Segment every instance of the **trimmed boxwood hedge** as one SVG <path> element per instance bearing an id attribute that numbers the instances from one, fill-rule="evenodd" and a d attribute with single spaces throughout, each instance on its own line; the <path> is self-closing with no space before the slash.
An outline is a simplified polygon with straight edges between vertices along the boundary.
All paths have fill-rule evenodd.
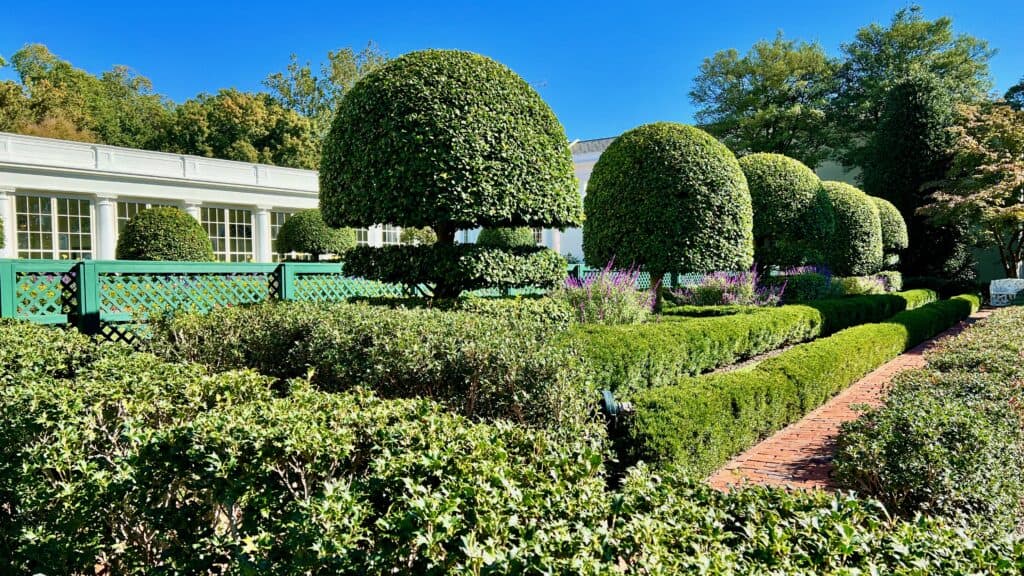
<path id="1" fill-rule="evenodd" d="M 123 260 L 180 261 L 214 261 L 215 257 L 211 240 L 204 228 L 195 218 L 175 207 L 153 207 L 139 212 L 128 221 L 123 231 L 119 234 L 116 252 L 117 258 Z"/>
<path id="2" fill-rule="evenodd" d="M 643 265 L 656 279 L 668 272 L 705 272 L 749 269 L 753 261 L 752 207 L 745 177 L 733 153 L 709 134 L 691 126 L 664 122 L 635 127 L 616 138 L 600 156 L 590 177 L 584 202 L 586 217 L 583 227 L 583 248 L 586 262 L 602 264 L 613 260 L 622 266 Z"/>
<path id="3" fill-rule="evenodd" d="M 829 263 L 833 272 L 840 276 L 856 276 L 873 274 L 881 269 L 883 257 L 883 243 L 879 210 L 871 198 L 857 188 L 843 182 L 825 181 L 822 186 L 830 203 L 834 217 L 835 229 L 828 243 L 831 247 Z"/>
<path id="4" fill-rule="evenodd" d="M 356 238 L 355 231 L 350 228 L 332 228 L 327 226 L 319 209 L 311 209 L 298 212 L 290 216 L 280 228 L 276 239 L 275 248 L 277 253 L 284 254 L 293 252 L 309 254 L 316 258 L 322 255 L 330 254 L 341 256 L 356 246 Z"/>
<path id="5" fill-rule="evenodd" d="M 869 372 L 916 344 L 935 335 L 971 314 L 981 303 L 976 296 L 963 295 L 899 313 L 884 322 L 854 326 L 826 338 L 803 344 L 760 363 L 751 370 L 728 372 L 680 380 L 674 385 L 648 389 L 631 396 L 636 412 L 629 419 L 624 439 L 619 440 L 625 462 L 640 460 L 678 467 L 692 474 L 707 475 L 726 462 L 729 458 L 773 432 L 796 420 Z"/>
<path id="6" fill-rule="evenodd" d="M 824 261 L 821 239 L 827 235 L 826 223 L 821 222 L 820 211 L 815 205 L 819 200 L 821 181 L 812 170 L 799 161 L 780 154 L 766 153 L 755 153 L 739 158 L 739 164 L 746 177 L 753 205 L 753 229 L 755 248 L 755 261 L 762 266 L 791 266 Z"/>
<path id="7" fill-rule="evenodd" d="M 822 300 L 800 305 L 765 308 L 723 316 L 686 319 L 680 322 L 662 320 L 643 324 L 614 326 L 584 325 L 575 327 L 565 338 L 585 355 L 590 375 L 598 388 L 612 390 L 628 399 L 631 393 L 648 388 L 674 384 L 680 377 L 697 374 L 791 344 L 813 339 L 855 325 L 883 320 L 903 310 L 915 308 L 936 300 L 936 293 L 926 290 L 916 290 L 902 293 Z M 669 307 L 664 318 L 671 318 L 674 310 Z"/>

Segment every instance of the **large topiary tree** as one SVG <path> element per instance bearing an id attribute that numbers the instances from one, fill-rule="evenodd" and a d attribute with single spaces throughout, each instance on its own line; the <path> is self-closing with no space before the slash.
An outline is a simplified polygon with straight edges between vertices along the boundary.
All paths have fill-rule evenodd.
<path id="1" fill-rule="evenodd" d="M 831 206 L 834 217 L 835 228 L 830 243 L 830 253 L 829 264 L 835 274 L 842 276 L 852 276 L 874 274 L 882 268 L 883 244 L 879 211 L 872 199 L 854 186 L 842 182 L 824 181 L 822 186 Z"/>
<path id="2" fill-rule="evenodd" d="M 276 241 L 276 251 L 281 254 L 293 252 L 309 254 L 317 261 L 321 255 L 331 254 L 341 256 L 356 246 L 356 238 L 354 230 L 350 228 L 332 228 L 326 225 L 319 209 L 311 209 L 298 212 L 287 219 L 280 229 Z"/>
<path id="3" fill-rule="evenodd" d="M 479 227 L 516 226 L 564 227 L 581 225 L 582 209 L 564 129 L 548 106 L 526 82 L 507 67 L 480 55 L 461 51 L 431 50 L 410 53 L 388 62 L 357 82 L 341 102 L 324 146 L 320 175 L 321 207 L 325 221 L 332 226 L 366 226 L 376 223 L 433 228 L 439 240 L 432 246 L 357 247 L 346 259 L 348 272 L 386 281 L 433 284 L 435 296 L 453 296 L 464 290 L 486 286 L 555 285 L 565 274 L 564 261 L 555 253 L 538 247 L 503 249 L 454 244 L 456 230 Z"/>
<path id="4" fill-rule="evenodd" d="M 812 170 L 799 161 L 780 154 L 756 153 L 739 158 L 739 164 L 746 177 L 753 205 L 753 227 L 756 261 L 763 265 L 791 266 L 825 261 L 821 240 L 828 232 L 827 206 L 823 211 L 820 179 Z"/>
<path id="5" fill-rule="evenodd" d="M 890 202 L 884 199 L 871 196 L 870 198 L 875 204 L 879 212 L 883 252 L 883 266 L 889 269 L 894 269 L 899 262 L 901 252 L 907 248 L 909 244 L 907 224 L 897 208 Z"/>
<path id="6" fill-rule="evenodd" d="M 180 209 L 172 207 L 154 207 L 139 212 L 129 220 L 125 228 L 119 235 L 116 253 L 118 259 L 131 260 L 176 261 L 214 261 L 215 257 L 210 238 L 197 220 Z"/>
<path id="7" fill-rule="evenodd" d="M 583 229 L 583 245 L 586 262 L 600 265 L 613 259 L 621 265 L 640 264 L 656 279 L 667 273 L 749 269 L 753 260 L 752 212 L 750 195 L 744 175 L 733 153 L 707 133 L 691 126 L 662 122 L 637 127 L 619 136 L 601 155 L 591 174 L 584 203 L 587 216 Z"/>

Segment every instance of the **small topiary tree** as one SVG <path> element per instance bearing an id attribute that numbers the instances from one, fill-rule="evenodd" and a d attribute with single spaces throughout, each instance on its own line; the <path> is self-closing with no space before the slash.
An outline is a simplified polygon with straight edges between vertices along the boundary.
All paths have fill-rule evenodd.
<path id="1" fill-rule="evenodd" d="M 674 123 L 662 122 L 638 127 L 619 136 L 601 155 L 591 174 L 584 203 L 587 217 L 583 229 L 584 259 L 590 263 L 616 262 L 643 266 L 655 278 L 661 278 L 666 273 L 748 269 L 753 261 L 752 212 L 750 195 L 744 175 L 733 153 L 710 135 L 694 127 Z"/>
<path id="2" fill-rule="evenodd" d="M 909 246 L 909 238 L 907 224 L 897 208 L 887 200 L 876 197 L 869 197 L 875 204 L 879 212 L 881 229 L 883 253 L 883 267 L 894 270 L 900 259 L 900 253 Z"/>
<path id="3" fill-rule="evenodd" d="M 508 248 L 529 247 L 537 245 L 531 228 L 527 227 L 502 227 L 498 228 L 485 228 L 481 230 L 475 243 L 480 246 L 503 248 Z"/>
<path id="4" fill-rule="evenodd" d="M 326 225 L 319 209 L 311 209 L 298 212 L 287 219 L 280 229 L 276 241 L 276 252 L 283 254 L 293 252 L 309 254 L 317 261 L 321 255 L 331 254 L 341 256 L 356 246 L 356 238 L 354 230 L 350 228 L 332 228 Z"/>
<path id="5" fill-rule="evenodd" d="M 822 262 L 825 258 L 820 240 L 827 232 L 823 227 L 819 204 L 821 181 L 811 169 L 799 161 L 780 154 L 766 153 L 756 153 L 739 158 L 739 164 L 746 177 L 753 205 L 753 229 L 756 261 L 762 265 L 786 267 Z"/>
<path id="6" fill-rule="evenodd" d="M 881 270 L 883 253 L 881 226 L 878 208 L 871 198 L 855 187 L 842 182 L 826 181 L 821 184 L 831 206 L 834 215 L 835 229 L 829 244 L 830 250 L 829 264 L 835 274 L 842 276 L 859 276 L 873 274 Z"/>
<path id="7" fill-rule="evenodd" d="M 387 62 L 357 82 L 341 102 L 323 148 L 320 176 L 321 207 L 327 225 L 360 227 L 384 221 L 404 227 L 430 226 L 438 236 L 433 246 L 358 247 L 346 258 L 347 272 L 379 280 L 434 284 L 435 296 L 454 296 L 464 290 L 487 286 L 554 285 L 566 276 L 563 258 L 540 247 L 503 249 L 454 244 L 456 230 L 480 227 L 515 226 L 568 227 L 582 224 L 582 209 L 564 129 L 538 94 L 512 70 L 483 56 L 463 51 L 430 50 L 413 52 Z M 484 270 L 497 265 L 507 266 L 506 270 Z"/>
<path id="8" fill-rule="evenodd" d="M 214 261 L 215 257 L 210 238 L 197 220 L 180 209 L 172 207 L 154 207 L 139 212 L 131 218 L 119 236 L 116 253 L 117 259 L 130 260 L 173 261 Z"/>

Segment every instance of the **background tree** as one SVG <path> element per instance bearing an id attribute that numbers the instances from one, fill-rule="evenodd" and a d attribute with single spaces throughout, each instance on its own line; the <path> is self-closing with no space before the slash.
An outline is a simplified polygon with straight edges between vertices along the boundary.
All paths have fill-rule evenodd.
<path id="1" fill-rule="evenodd" d="M 704 60 L 690 97 L 697 109 L 696 119 L 700 127 L 720 139 L 739 155 L 755 152 L 770 152 L 784 154 L 814 168 L 827 157 L 831 138 L 826 116 L 828 98 L 831 93 L 837 64 L 827 56 L 819 44 L 785 40 L 780 32 L 773 41 L 759 41 L 743 56 L 733 49 L 722 51 Z"/>
<path id="2" fill-rule="evenodd" d="M 1024 77 L 1018 83 L 1008 89 L 1004 96 L 1004 98 L 1008 105 L 1017 110 L 1024 109 Z"/>
<path id="3" fill-rule="evenodd" d="M 454 244 L 456 230 L 498 226 L 564 227 L 582 224 L 581 203 L 564 129 L 546 103 L 525 81 L 505 66 L 480 55 L 462 51 L 430 50 L 409 53 L 386 63 L 356 83 L 341 102 L 324 147 L 320 173 L 320 201 L 325 221 L 330 225 L 360 227 L 381 223 L 414 227 L 429 226 L 437 233 L 438 242 L 430 246 L 358 247 L 345 259 L 348 273 L 381 280 L 434 285 L 434 296 L 449 297 L 473 288 L 487 286 L 553 285 L 565 277 L 565 262 L 556 252 L 540 247 L 504 249 Z"/>
<path id="4" fill-rule="evenodd" d="M 967 102 L 982 99 L 991 87 L 988 62 L 995 52 L 985 41 L 969 35 L 954 33 L 952 20 L 946 17 L 926 21 L 919 6 L 898 10 L 888 26 L 872 24 L 858 30 L 854 41 L 842 45 L 843 60 L 837 74 L 838 88 L 831 107 L 832 124 L 836 132 L 840 158 L 845 165 L 866 169 L 867 159 L 872 156 L 873 135 L 882 117 L 888 93 L 895 84 L 910 76 L 933 78 L 946 98 L 956 102 Z"/>
<path id="5" fill-rule="evenodd" d="M 197 220 L 180 209 L 173 207 L 154 207 L 139 212 L 129 220 L 123 231 L 119 235 L 116 253 L 118 259 L 123 260 L 179 261 L 214 261 L 215 257 L 210 238 Z"/>
<path id="6" fill-rule="evenodd" d="M 293 54 L 285 71 L 272 74 L 263 81 L 273 97 L 281 106 L 311 120 L 314 136 L 320 141 L 327 135 L 335 111 L 344 94 L 361 78 L 385 62 L 389 57 L 375 44 L 371 42 L 358 52 L 349 47 L 327 52 L 327 60 L 320 65 L 319 72 L 314 71 L 310 63 L 299 64 L 297 56 Z"/>
<path id="7" fill-rule="evenodd" d="M 961 124 L 953 130 L 956 137 L 956 155 L 946 180 L 940 189 L 931 196 L 932 202 L 921 211 L 940 223 L 966 221 L 970 223 L 974 238 L 980 245 L 996 247 L 1007 277 L 1016 278 L 1024 255 L 1024 112 L 1003 103 L 960 106 Z"/>
<path id="8" fill-rule="evenodd" d="M 350 228 L 331 228 L 326 225 L 319 209 L 311 209 L 298 212 L 287 219 L 280 229 L 276 241 L 276 253 L 285 254 L 294 252 L 311 255 L 314 261 L 318 261 L 322 255 L 331 255 L 342 256 L 356 246 L 356 238 L 354 230 Z"/>

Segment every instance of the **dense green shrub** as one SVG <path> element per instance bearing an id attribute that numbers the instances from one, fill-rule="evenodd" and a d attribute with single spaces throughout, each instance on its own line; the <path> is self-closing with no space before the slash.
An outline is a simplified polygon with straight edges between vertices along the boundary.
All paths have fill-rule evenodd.
<path id="1" fill-rule="evenodd" d="M 732 456 L 805 414 L 880 365 L 912 346 L 938 333 L 967 316 L 981 304 L 976 297 L 964 296 L 933 303 L 897 314 L 882 323 L 854 326 L 825 338 L 797 346 L 777 356 L 764 360 L 751 370 L 719 373 L 682 380 L 673 385 L 647 389 L 630 396 L 636 409 L 621 444 L 626 461 L 642 460 L 676 466 L 696 475 L 708 475 Z"/>
<path id="2" fill-rule="evenodd" d="M 821 240 L 829 230 L 822 230 L 817 205 L 822 182 L 812 170 L 799 161 L 780 154 L 756 153 L 739 158 L 739 163 L 746 177 L 752 201 L 753 211 L 753 228 L 755 248 L 755 262 L 765 266 L 790 266 L 824 261 Z"/>
<path id="3" fill-rule="evenodd" d="M 131 218 L 119 235 L 116 253 L 118 259 L 127 260 L 183 261 L 211 261 L 215 260 L 211 239 L 197 220 L 180 209 L 172 207 L 155 207 L 141 211 Z"/>
<path id="4" fill-rule="evenodd" d="M 690 318 L 685 322 L 652 322 L 636 325 L 608 326 L 593 325 L 577 326 L 566 337 L 585 355 L 590 376 L 598 388 L 612 390 L 626 396 L 638 390 L 673 384 L 681 377 L 698 374 L 791 344 L 813 339 L 858 324 L 881 321 L 903 310 L 919 307 L 935 299 L 935 293 L 923 290 L 897 294 L 821 300 L 805 304 L 762 309 L 751 313 L 701 318 Z M 663 311 L 665 319 L 677 313 L 675 308 L 667 308 Z"/>
<path id="5" fill-rule="evenodd" d="M 882 234 L 879 212 L 877 207 L 866 194 L 851 185 L 840 182 L 827 181 L 822 184 L 831 205 L 835 220 L 835 230 L 829 243 L 831 247 L 829 263 L 834 273 L 840 276 L 856 276 L 873 274 L 881 269 L 883 254 Z"/>
<path id="6" fill-rule="evenodd" d="M 529 247 L 537 245 L 531 228 L 527 227 L 499 227 L 495 228 L 485 228 L 480 231 L 475 243 L 480 246 L 503 248 Z"/>
<path id="7" fill-rule="evenodd" d="M 400 236 L 400 243 L 407 245 L 430 245 L 437 242 L 437 234 L 429 227 L 406 227 L 402 229 Z"/>
<path id="8" fill-rule="evenodd" d="M 433 399 L 466 416 L 485 419 L 506 418 L 529 425 L 577 429 L 588 421 L 595 397 L 588 393 L 586 380 L 581 377 L 579 355 L 564 347 L 550 345 L 560 326 L 528 314 L 487 314 L 427 309 L 391 309 L 361 304 L 266 303 L 244 308 L 221 309 L 206 315 L 186 314 L 156 322 L 150 348 L 169 359 L 200 362 L 216 370 L 249 367 L 276 378 L 301 377 L 313 368 L 312 382 L 325 390 L 338 391 L 364 386 L 385 397 L 424 397 Z"/>
<path id="9" fill-rule="evenodd" d="M 782 295 L 783 302 L 788 303 L 806 302 L 826 298 L 833 295 L 833 277 L 817 272 L 802 272 L 800 273 L 764 277 L 763 282 L 769 286 L 786 286 Z"/>
<path id="10" fill-rule="evenodd" d="M 602 154 L 591 173 L 584 202 L 587 217 L 583 227 L 583 247 L 586 262 L 615 262 L 642 266 L 657 278 L 668 272 L 711 272 L 719 270 L 746 270 L 753 264 L 752 213 L 750 196 L 743 173 L 732 152 L 708 134 L 691 126 L 662 122 L 632 129 L 616 138 Z"/>
<path id="11" fill-rule="evenodd" d="M 418 278 L 438 264 L 437 257 L 446 256 L 453 259 L 442 267 L 448 272 L 428 278 L 438 296 L 455 296 L 466 287 L 447 283 L 464 275 L 450 273 L 461 264 L 463 253 L 451 250 L 456 230 L 498 226 L 567 227 L 582 224 L 582 205 L 564 130 L 551 110 L 528 84 L 508 68 L 479 54 L 450 50 L 427 50 L 408 53 L 375 69 L 346 92 L 324 144 L 320 173 L 321 210 L 328 225 L 362 227 L 385 221 L 403 227 L 431 226 L 443 251 L 412 249 L 401 252 Z M 393 252 L 365 250 L 357 262 L 346 262 L 351 274 L 382 280 L 402 270 L 393 263 Z M 517 275 L 521 267 L 503 271 L 505 285 L 530 285 L 536 274 Z M 493 258 L 494 266 L 512 262 Z"/>
<path id="12" fill-rule="evenodd" d="M 897 208 L 887 200 L 876 197 L 870 197 L 875 204 L 879 212 L 882 238 L 883 254 L 883 263 L 886 268 L 893 268 L 899 263 L 900 253 L 908 247 L 909 243 L 908 229 L 905 221 Z"/>
<path id="13" fill-rule="evenodd" d="M 1024 342 L 1018 336 L 1024 332 L 1024 310 L 1002 310 L 928 352 L 928 368 L 899 374 L 883 406 L 843 426 L 836 461 L 836 478 L 845 485 L 882 501 L 890 510 L 909 516 L 920 512 L 964 517 L 984 525 L 1011 527 L 1020 523 L 1024 498 L 1024 428 L 1021 417 Z"/>
<path id="14" fill-rule="evenodd" d="M 575 313 L 564 301 L 546 296 L 484 297 L 469 296 L 455 299 L 444 299 L 413 297 L 374 297 L 352 298 L 347 301 L 354 303 L 363 302 L 376 306 L 391 308 L 424 309 L 422 308 L 450 311 L 462 311 L 489 316 L 505 317 L 523 320 L 534 320 L 560 328 L 566 328 L 574 321 Z"/>
<path id="15" fill-rule="evenodd" d="M 319 209 L 311 209 L 298 212 L 290 216 L 281 227 L 278 232 L 275 247 L 277 253 L 284 254 L 295 252 L 311 255 L 315 261 L 322 255 L 334 255 L 341 256 L 356 246 L 356 238 L 354 230 L 350 228 L 331 228 L 326 225 Z"/>
<path id="16" fill-rule="evenodd" d="M 552 288 L 559 285 L 566 277 L 566 261 L 554 251 L 541 247 L 526 247 L 505 249 L 491 248 L 470 244 L 438 244 L 422 246 L 386 246 L 379 248 L 359 246 L 347 253 L 345 259 L 346 274 L 403 284 L 411 288 L 421 285 L 434 286 L 433 295 L 442 298 L 450 298 L 461 292 L 487 287 L 510 288 L 529 286 L 540 288 Z M 436 287 L 447 286 L 444 290 Z"/>

